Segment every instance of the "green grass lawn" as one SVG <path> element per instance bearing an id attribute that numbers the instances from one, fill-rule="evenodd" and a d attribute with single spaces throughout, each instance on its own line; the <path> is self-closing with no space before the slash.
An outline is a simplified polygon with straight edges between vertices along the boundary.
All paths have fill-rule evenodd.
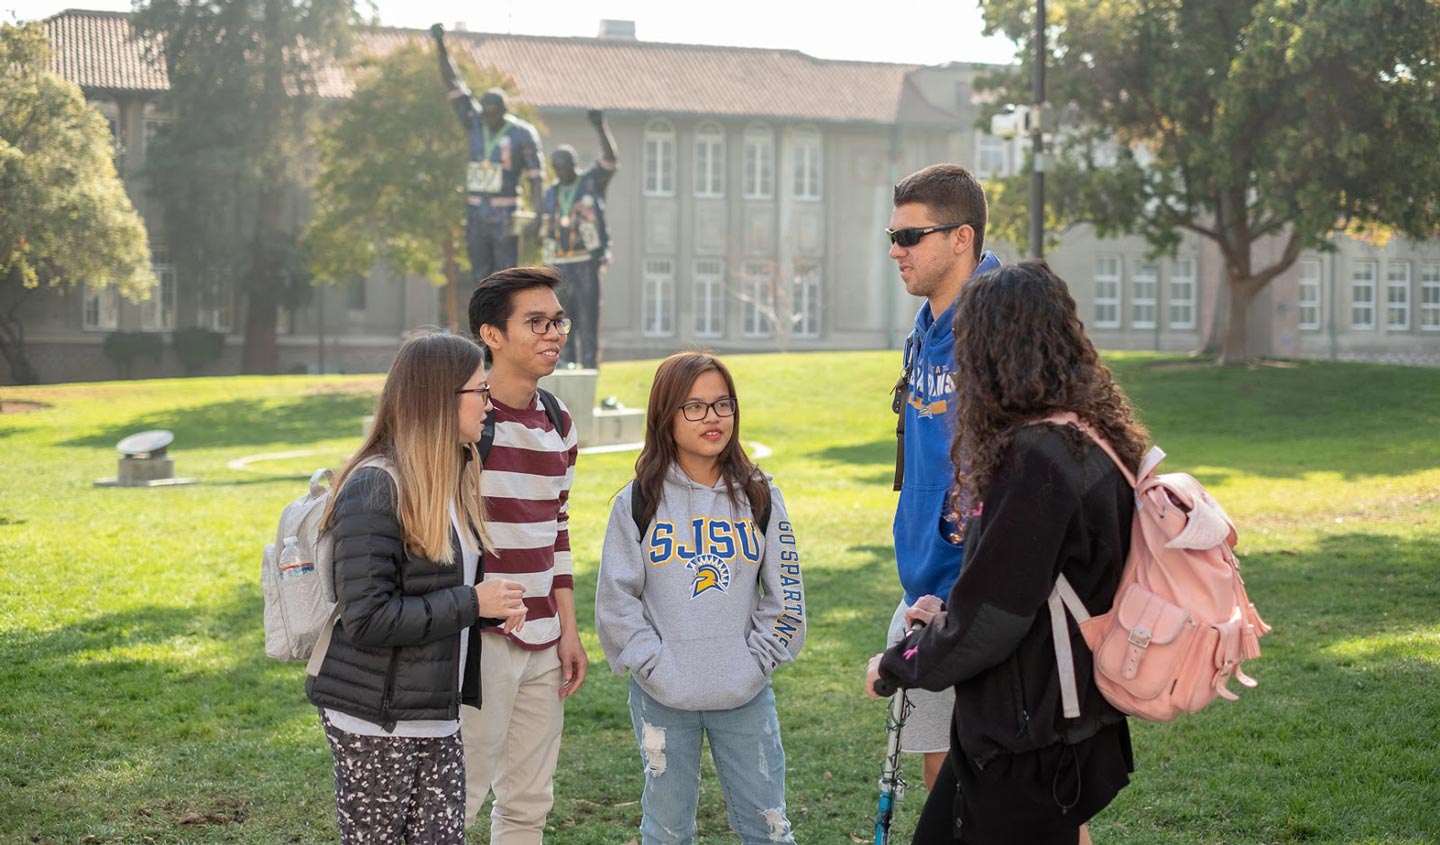
<path id="1" fill-rule="evenodd" d="M 243 377 L 0 389 L 0 843 L 304 843 L 335 841 L 329 751 L 302 688 L 303 667 L 264 658 L 258 563 L 282 505 L 299 494 L 310 468 L 337 464 L 354 446 L 381 379 L 370 377 Z M 1327 363 L 1233 371 L 1177 366 L 1178 359 L 1116 353 L 1108 358 L 1171 458 L 1165 466 L 1200 476 L 1237 520 L 1250 593 L 1274 630 L 1251 669 L 1261 687 L 1174 725 L 1135 725 L 1136 780 L 1091 826 L 1098 843 L 1434 843 L 1440 840 L 1440 371 Z M 732 357 L 745 410 L 743 438 L 774 450 L 763 463 L 785 491 L 803 554 L 810 626 L 805 653 L 775 680 L 788 757 L 790 813 L 801 844 L 870 841 L 886 707 L 861 695 L 863 661 L 879 648 L 898 592 L 889 537 L 894 428 L 887 395 L 898 365 L 893 352 Z M 592 661 L 590 679 L 569 705 L 549 842 L 618 845 L 635 835 L 642 775 L 620 677 L 609 674 L 591 630 L 594 579 L 610 497 L 631 475 L 634 453 L 582 457 L 574 490 L 572 529 L 581 619 Z M 93 479 L 115 474 L 115 441 L 149 427 L 175 431 L 176 474 L 200 479 L 195 486 L 154 489 L 93 488 Z M 599 391 L 643 408 L 654 361 L 606 365 Z M 706 769 L 700 843 L 732 842 L 712 769 Z M 898 822 L 904 841 L 926 793 L 915 785 Z M 236 459 L 302 450 L 310 455 L 261 459 L 232 468 Z"/>

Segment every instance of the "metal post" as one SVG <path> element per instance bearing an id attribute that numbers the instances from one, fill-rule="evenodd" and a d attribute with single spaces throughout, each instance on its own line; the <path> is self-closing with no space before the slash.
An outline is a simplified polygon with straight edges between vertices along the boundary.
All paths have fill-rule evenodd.
<path id="1" fill-rule="evenodd" d="M 1045 159 L 1042 118 L 1045 99 L 1046 29 L 1045 0 L 1036 0 L 1033 90 L 1034 105 L 1031 117 L 1032 176 L 1029 206 L 1030 222 L 1030 252 L 1034 258 L 1044 258 L 1044 181 Z"/>

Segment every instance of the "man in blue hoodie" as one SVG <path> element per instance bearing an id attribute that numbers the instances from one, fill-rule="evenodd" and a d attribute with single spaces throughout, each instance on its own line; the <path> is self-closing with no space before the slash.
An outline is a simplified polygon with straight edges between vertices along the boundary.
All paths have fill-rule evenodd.
<path id="1" fill-rule="evenodd" d="M 889 256 L 896 262 L 907 293 L 924 299 L 907 342 L 904 361 L 907 385 L 903 397 L 903 480 L 893 526 L 898 573 L 905 594 L 891 621 L 889 643 L 897 642 L 905 632 L 905 613 L 921 596 L 947 596 L 959 576 L 963 551 L 959 529 L 948 501 L 954 481 L 951 453 L 956 386 L 953 379 L 953 322 L 958 294 L 969 277 L 1001 266 L 996 255 L 982 250 L 988 210 L 982 186 L 966 168 L 953 164 L 935 164 L 903 178 L 894 188 L 894 208 L 887 233 L 891 242 Z M 949 746 L 954 694 L 909 690 L 914 709 L 902 734 L 902 750 L 924 754 L 924 781 L 931 788 L 944 763 Z"/>

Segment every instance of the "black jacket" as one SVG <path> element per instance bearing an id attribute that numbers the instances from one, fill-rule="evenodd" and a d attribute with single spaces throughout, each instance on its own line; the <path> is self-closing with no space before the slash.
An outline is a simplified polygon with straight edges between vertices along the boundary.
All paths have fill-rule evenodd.
<path id="1" fill-rule="evenodd" d="M 1091 614 L 1105 613 L 1112 603 L 1129 547 L 1134 504 L 1132 489 L 1106 454 L 1076 429 L 1043 424 L 1020 430 L 985 491 L 982 513 L 967 528 L 964 564 L 942 615 L 886 652 L 880 666 L 881 676 L 899 686 L 938 690 L 953 686 L 956 692 L 951 754 L 965 753 L 979 768 L 998 755 L 1079 742 L 1125 717 L 1105 701 L 1094 684 L 1092 657 L 1073 619 L 1068 616 L 1080 702 L 1080 717 L 1064 719 L 1047 599 L 1062 570 Z"/>
<path id="2" fill-rule="evenodd" d="M 479 661 L 481 643 L 477 623 L 500 624 L 500 620 L 481 620 L 474 586 L 464 582 L 458 535 L 450 533 L 456 561 L 449 565 L 411 556 L 406 553 L 397 512 L 397 491 L 392 477 L 383 469 L 367 467 L 354 471 L 337 493 L 333 516 L 335 588 L 341 615 L 318 675 L 307 679 L 306 692 L 310 703 L 372 721 L 391 731 L 396 721 L 458 719 L 460 703 L 480 706 Z M 462 695 L 458 681 L 459 635 L 468 628 L 470 640 Z"/>

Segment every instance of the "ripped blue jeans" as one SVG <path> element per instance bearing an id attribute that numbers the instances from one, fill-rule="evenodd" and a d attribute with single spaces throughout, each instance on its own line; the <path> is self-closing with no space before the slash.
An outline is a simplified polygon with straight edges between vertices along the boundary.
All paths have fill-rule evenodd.
<path id="1" fill-rule="evenodd" d="M 645 771 L 641 829 L 641 845 L 692 845 L 696 838 L 702 738 L 708 736 L 713 759 L 725 800 L 731 827 L 744 845 L 794 844 L 785 807 L 785 761 L 773 691 L 768 683 L 751 701 L 734 709 L 693 711 L 669 708 L 649 696 L 631 679 L 629 695 L 630 712 Z"/>

